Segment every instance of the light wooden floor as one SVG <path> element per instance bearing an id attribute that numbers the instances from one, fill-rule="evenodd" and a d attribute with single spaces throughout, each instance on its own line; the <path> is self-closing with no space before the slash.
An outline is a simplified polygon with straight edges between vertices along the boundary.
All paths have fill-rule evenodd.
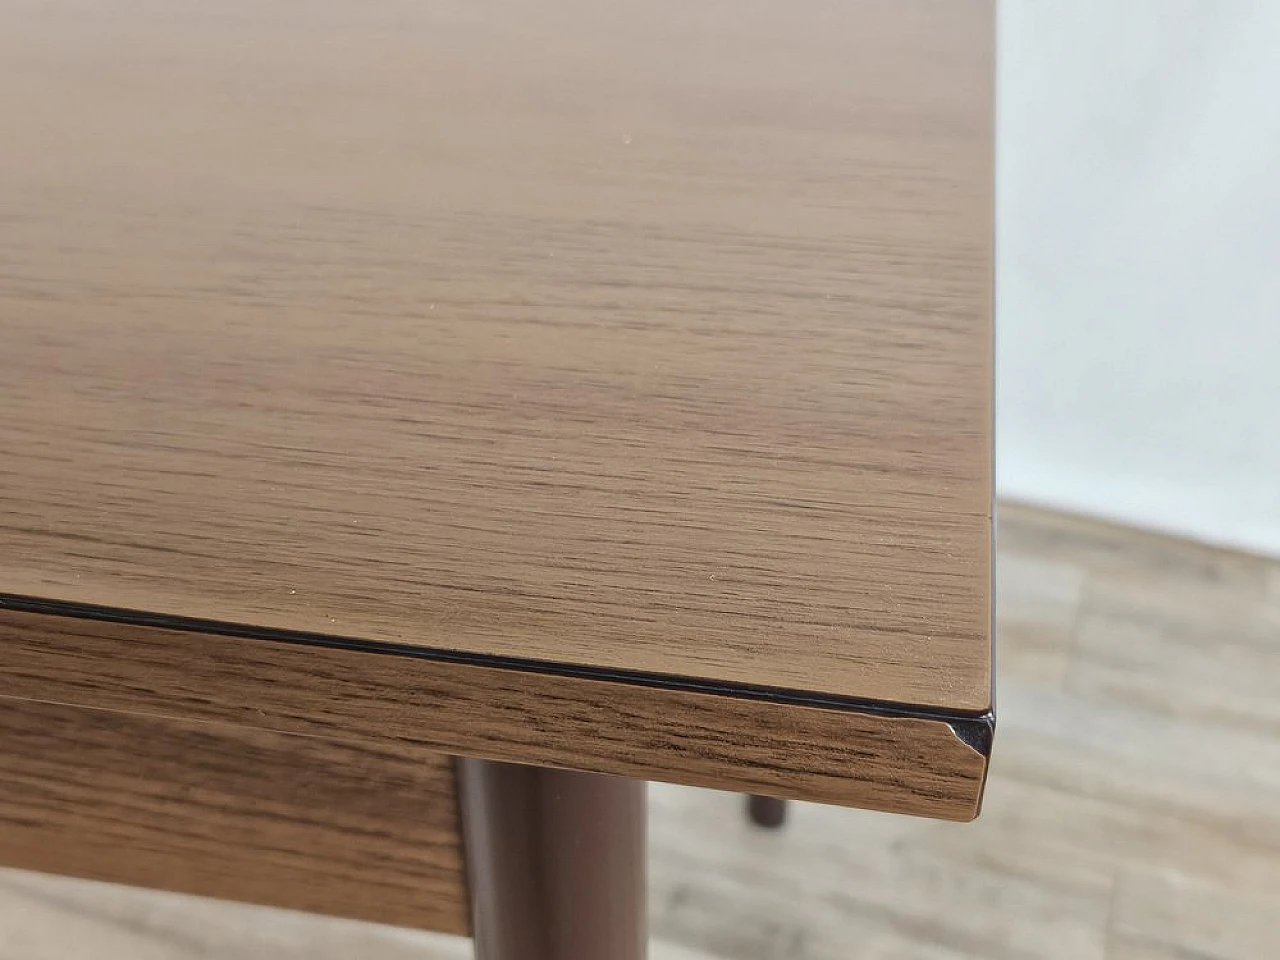
<path id="1" fill-rule="evenodd" d="M 1269 960 L 1280 957 L 1280 563 L 1020 508 L 1002 507 L 999 536 L 999 733 L 983 818 L 974 825 L 946 824 L 796 804 L 790 825 L 777 834 L 746 827 L 734 796 L 663 786 L 651 790 L 654 960 L 1094 960 Z M 365 960 L 439 960 L 470 957 L 466 942 L 364 925 L 11 872 L 0 872 L 0 959 L 5 960 L 187 960 L 191 958 L 361 958 Z"/>

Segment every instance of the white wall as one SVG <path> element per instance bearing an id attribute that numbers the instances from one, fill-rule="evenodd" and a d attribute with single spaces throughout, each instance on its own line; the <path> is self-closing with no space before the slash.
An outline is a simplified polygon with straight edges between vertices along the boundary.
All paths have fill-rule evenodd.
<path id="1" fill-rule="evenodd" d="M 1000 21 L 997 304 L 998 356 L 997 480 L 1001 494 L 1280 555 L 1280 0 L 1003 0 Z"/>

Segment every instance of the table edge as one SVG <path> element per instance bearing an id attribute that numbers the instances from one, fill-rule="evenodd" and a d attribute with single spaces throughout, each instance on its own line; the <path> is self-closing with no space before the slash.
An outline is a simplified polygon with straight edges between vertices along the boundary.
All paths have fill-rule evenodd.
<path id="1" fill-rule="evenodd" d="M 7 632 L 8 673 L 0 698 L 48 700 L 123 712 L 149 712 L 339 738 L 410 739 L 446 752 L 878 809 L 955 820 L 971 820 L 978 814 L 994 732 L 994 712 L 968 713 L 767 688 L 431 649 L 156 614 L 0 593 L 0 631 Z M 143 687 L 122 681 L 135 651 L 148 653 Z M 288 690 L 288 704 L 272 703 L 275 692 Z M 64 680 L 78 671 L 92 682 Z M 235 664 L 234 679 L 221 668 Z M 305 659 L 288 651 L 309 650 Z"/>

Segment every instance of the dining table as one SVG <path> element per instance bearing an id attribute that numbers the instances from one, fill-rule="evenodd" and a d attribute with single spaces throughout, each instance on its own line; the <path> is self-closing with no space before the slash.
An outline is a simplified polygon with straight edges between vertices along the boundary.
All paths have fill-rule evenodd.
<path id="1" fill-rule="evenodd" d="M 225 0 L 14 0 L 0 17 L 0 865 L 469 935 L 481 960 L 637 960 L 645 954 L 645 781 L 664 781 L 747 794 L 760 821 L 781 820 L 785 799 L 961 821 L 977 816 L 993 740 L 992 528 L 995 25 L 993 0 Z"/>

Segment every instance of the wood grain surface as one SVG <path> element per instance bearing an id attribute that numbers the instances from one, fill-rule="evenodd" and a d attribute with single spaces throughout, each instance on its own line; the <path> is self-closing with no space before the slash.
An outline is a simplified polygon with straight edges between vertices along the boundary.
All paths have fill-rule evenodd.
<path id="1" fill-rule="evenodd" d="M 991 325 L 993 24 L 990 0 L 619 1 L 303 2 L 20 1 L 6 6 L 0 31 L 0 224 L 0 591 L 440 649 L 758 685 L 980 714 L 990 706 Z"/>
<path id="2" fill-rule="evenodd" d="M 470 928 L 451 759 L 393 744 L 341 743 L 219 724 L 181 722 L 153 716 L 134 716 L 48 704 L 0 699 L 0 861 L 5 865 L 464 934 Z"/>
<path id="3" fill-rule="evenodd" d="M 586 678 L 427 660 L 401 654 L 329 648 L 0 609 L 0 650 L 4 651 L 2 696 L 195 721 L 228 723 L 271 731 L 456 754 L 837 803 L 954 820 L 971 820 L 976 814 L 987 767 L 990 729 L 984 720 L 953 726 L 938 718 L 862 712 Z"/>

